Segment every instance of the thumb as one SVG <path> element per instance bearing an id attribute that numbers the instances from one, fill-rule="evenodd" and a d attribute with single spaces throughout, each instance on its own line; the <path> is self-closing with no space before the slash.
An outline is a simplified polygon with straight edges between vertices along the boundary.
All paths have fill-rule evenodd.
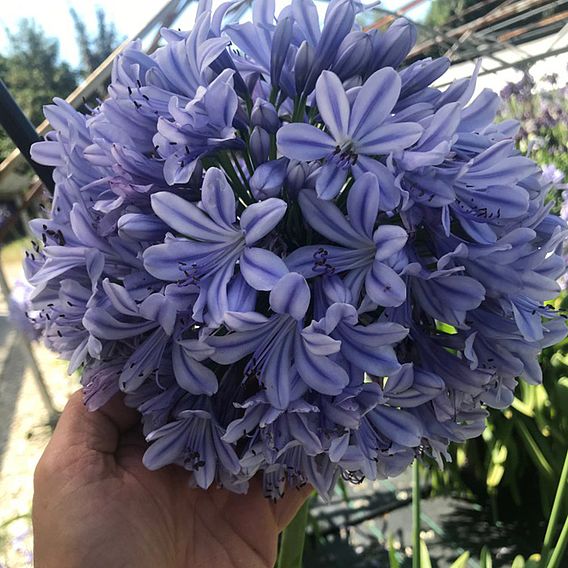
<path id="1" fill-rule="evenodd" d="M 139 422 L 140 416 L 138 412 L 124 405 L 122 393 L 115 395 L 107 404 L 95 411 L 88 411 L 83 402 L 82 390 L 78 390 L 71 396 L 58 422 L 50 443 L 53 448 L 64 450 L 68 446 L 77 446 L 103 453 L 115 453 L 118 447 L 120 436 L 129 430 Z"/>

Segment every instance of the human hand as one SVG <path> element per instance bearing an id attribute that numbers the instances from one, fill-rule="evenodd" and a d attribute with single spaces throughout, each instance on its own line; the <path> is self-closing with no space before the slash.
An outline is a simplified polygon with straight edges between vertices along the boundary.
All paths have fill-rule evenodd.
<path id="1" fill-rule="evenodd" d="M 275 561 L 278 534 L 292 518 L 310 492 L 309 488 L 289 491 L 276 505 L 264 497 L 260 481 L 253 479 L 247 495 L 239 495 L 213 487 L 206 491 L 188 487 L 188 472 L 178 466 L 169 466 L 157 471 L 149 471 L 142 463 L 142 456 L 147 446 L 139 430 L 139 414 L 133 410 L 125 408 L 120 398 L 116 397 L 100 410 L 91 413 L 85 408 L 80 390 L 71 397 L 35 472 L 33 510 L 35 568 L 135 568 L 259 568 L 272 567 Z"/>

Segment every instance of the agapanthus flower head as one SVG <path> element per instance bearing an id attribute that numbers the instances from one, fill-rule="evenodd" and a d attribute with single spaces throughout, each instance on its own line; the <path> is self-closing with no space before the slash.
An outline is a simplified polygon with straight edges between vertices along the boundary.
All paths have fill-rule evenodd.
<path id="1" fill-rule="evenodd" d="M 55 130 L 32 148 L 36 161 L 54 166 L 56 187 L 50 217 L 31 222 L 38 241 L 25 260 L 26 275 L 33 288 L 30 310 L 33 325 L 52 348 L 70 360 L 70 370 L 81 369 L 86 405 L 95 410 L 121 390 L 127 404 L 139 410 L 149 445 L 143 462 L 151 469 L 175 463 L 189 470 L 193 484 L 205 488 L 215 483 L 241 493 L 255 474 L 263 477 L 267 497 L 278 498 L 289 487 L 311 484 L 326 497 L 340 476 L 352 481 L 396 475 L 416 458 L 448 459 L 447 446 L 482 433 L 487 406 L 501 408 L 511 403 L 517 381 L 539 382 L 538 352 L 565 336 L 564 319 L 544 303 L 556 295 L 564 264 L 561 253 L 566 223 L 552 214 L 546 200 L 549 176 L 514 148 L 515 123 L 495 123 L 500 98 L 487 89 L 474 98 L 475 75 L 442 89 L 431 86 L 450 65 L 445 58 L 403 64 L 417 37 L 412 23 L 400 18 L 387 31 L 364 30 L 356 20 L 366 6 L 355 0 L 331 0 L 322 24 L 312 0 L 294 0 L 277 15 L 271 2 L 256 2 L 250 23 L 225 22 L 226 4 L 210 15 L 204 1 L 192 32 L 162 31 L 164 45 L 148 56 L 137 41 L 116 58 L 107 99 L 85 116 L 59 99 L 45 111 Z"/>

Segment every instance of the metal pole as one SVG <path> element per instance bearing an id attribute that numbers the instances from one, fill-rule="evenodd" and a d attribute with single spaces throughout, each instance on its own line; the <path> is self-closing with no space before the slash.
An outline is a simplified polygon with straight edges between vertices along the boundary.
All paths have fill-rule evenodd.
<path id="1" fill-rule="evenodd" d="M 47 166 L 41 165 L 33 161 L 31 157 L 30 150 L 32 144 L 41 140 L 34 127 L 25 115 L 8 90 L 4 82 L 0 78 L 0 123 L 33 169 L 51 193 L 53 193 L 54 185 L 52 177 L 52 168 Z"/>

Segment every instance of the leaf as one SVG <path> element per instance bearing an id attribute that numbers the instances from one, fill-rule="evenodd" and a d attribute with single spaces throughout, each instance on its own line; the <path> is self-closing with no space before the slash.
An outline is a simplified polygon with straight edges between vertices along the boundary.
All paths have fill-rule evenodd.
<path id="1" fill-rule="evenodd" d="M 400 564 L 396 556 L 396 551 L 394 545 L 394 540 L 392 535 L 390 535 L 388 541 L 389 568 L 400 568 Z"/>
<path id="2" fill-rule="evenodd" d="M 451 568 L 467 568 L 467 564 L 469 560 L 470 555 L 471 554 L 467 551 L 462 554 L 454 561 L 450 567 Z"/>
<path id="3" fill-rule="evenodd" d="M 512 563 L 511 568 L 525 568 L 525 562 L 524 558 L 520 555 L 519 555 L 514 558 L 514 559 Z"/>
<path id="4" fill-rule="evenodd" d="M 427 546 L 425 542 L 421 538 L 420 543 L 420 568 L 432 568 L 431 562 Z"/>
<path id="5" fill-rule="evenodd" d="M 302 568 L 302 560 L 309 508 L 310 498 L 304 504 L 290 523 L 284 530 L 281 537 L 279 553 L 278 552 L 277 568 Z"/>
<path id="6" fill-rule="evenodd" d="M 522 420 L 518 420 L 516 425 L 519 432 L 529 454 L 534 463 L 542 472 L 546 476 L 551 479 L 553 478 L 553 470 L 551 465 L 546 459 L 537 443 Z"/>
<path id="7" fill-rule="evenodd" d="M 540 554 L 533 554 L 527 559 L 525 563 L 524 568 L 539 568 L 540 564 L 541 558 Z"/>
<path id="8" fill-rule="evenodd" d="M 480 556 L 480 568 L 492 568 L 492 561 L 491 554 L 489 550 L 486 546 L 483 546 Z"/>

